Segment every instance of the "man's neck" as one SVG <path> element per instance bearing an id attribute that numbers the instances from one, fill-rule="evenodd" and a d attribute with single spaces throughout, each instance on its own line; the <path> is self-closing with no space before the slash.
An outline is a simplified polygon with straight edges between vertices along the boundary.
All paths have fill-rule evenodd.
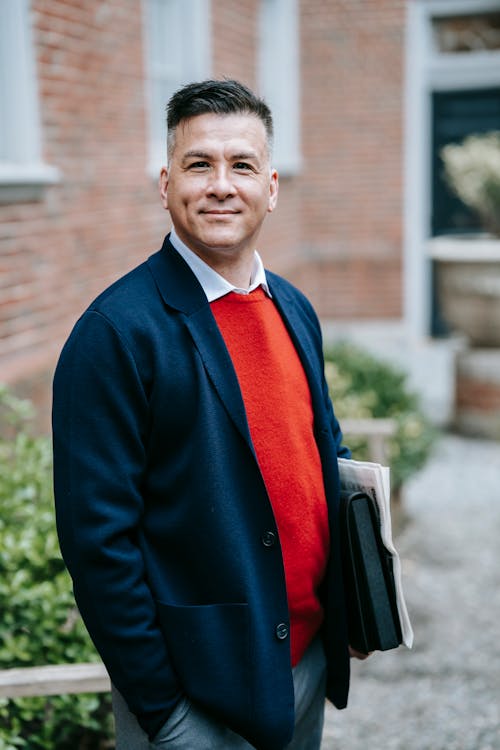
<path id="1" fill-rule="evenodd" d="M 197 253 L 199 257 L 233 286 L 246 290 L 250 286 L 254 261 L 254 253 L 252 250 L 252 254 L 248 257 L 240 257 L 236 258 L 226 257 L 222 252 L 219 256 L 214 252 L 207 255 Z"/>
<path id="2" fill-rule="evenodd" d="M 181 243 L 189 250 L 200 258 L 204 263 L 221 276 L 229 283 L 234 286 L 241 289 L 248 289 L 252 281 L 252 275 L 255 263 L 255 250 L 250 247 L 239 250 L 236 248 L 205 248 L 201 246 L 194 247 L 186 243 L 176 232 L 173 227 L 172 232 L 175 236 L 176 241 Z"/>

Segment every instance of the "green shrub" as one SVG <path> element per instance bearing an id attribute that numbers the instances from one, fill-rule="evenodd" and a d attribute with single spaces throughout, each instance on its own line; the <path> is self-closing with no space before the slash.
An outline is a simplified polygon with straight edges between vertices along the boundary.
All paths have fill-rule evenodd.
<path id="1" fill-rule="evenodd" d="M 54 522 L 51 471 L 51 447 L 49 437 L 32 437 L 28 428 L 30 404 L 15 398 L 0 386 L 0 422 L 2 429 L 0 446 L 0 669 L 28 666 L 96 661 L 98 657 L 75 607 L 70 579 L 60 555 Z M 13 750 L 19 748 L 55 750 L 98 750 L 111 736 L 110 695 L 81 695 L 0 699 L 0 750 Z"/>
<path id="2" fill-rule="evenodd" d="M 342 418 L 390 418 L 396 420 L 397 428 L 394 437 L 388 440 L 388 462 L 391 468 L 392 487 L 396 492 L 407 479 L 424 465 L 428 457 L 436 436 L 436 431 L 422 413 L 418 396 L 407 388 L 405 374 L 354 345 L 343 342 L 333 346 L 325 352 L 326 364 L 326 375 L 337 416 L 342 425 Z M 346 443 L 351 447 L 354 459 L 365 460 L 369 458 L 366 439 L 347 437 Z"/>

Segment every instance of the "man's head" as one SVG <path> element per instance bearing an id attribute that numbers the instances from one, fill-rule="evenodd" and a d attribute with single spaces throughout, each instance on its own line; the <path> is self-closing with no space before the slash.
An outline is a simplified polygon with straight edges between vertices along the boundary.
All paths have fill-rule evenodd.
<path id="1" fill-rule="evenodd" d="M 278 194 L 278 174 L 271 166 L 269 149 L 272 133 L 272 122 L 269 107 L 241 84 L 234 81 L 207 81 L 187 86 L 175 94 L 168 105 L 169 141 L 169 164 L 160 171 L 160 194 L 164 208 L 168 210 L 177 234 L 184 243 L 216 270 L 238 286 L 248 283 L 258 235 L 265 216 L 275 208 Z"/>
<path id="2" fill-rule="evenodd" d="M 269 161 L 271 161 L 273 142 L 273 122 L 271 112 L 267 104 L 253 93 L 250 89 L 238 81 L 227 79 L 223 80 L 207 80 L 189 84 L 176 91 L 167 104 L 167 156 L 170 163 L 174 149 L 177 126 L 187 119 L 204 114 L 228 115 L 233 114 L 248 114 L 253 115 L 260 119 L 265 129 Z"/>

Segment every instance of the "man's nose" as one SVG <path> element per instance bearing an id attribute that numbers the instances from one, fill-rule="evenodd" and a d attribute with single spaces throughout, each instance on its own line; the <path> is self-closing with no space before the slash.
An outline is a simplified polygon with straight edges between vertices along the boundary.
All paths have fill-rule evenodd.
<path id="1" fill-rule="evenodd" d="M 215 196 L 219 200 L 224 200 L 225 198 L 235 194 L 235 188 L 231 172 L 228 168 L 220 167 L 222 168 L 214 169 L 210 174 L 210 178 L 207 185 L 207 192 L 211 195 Z"/>

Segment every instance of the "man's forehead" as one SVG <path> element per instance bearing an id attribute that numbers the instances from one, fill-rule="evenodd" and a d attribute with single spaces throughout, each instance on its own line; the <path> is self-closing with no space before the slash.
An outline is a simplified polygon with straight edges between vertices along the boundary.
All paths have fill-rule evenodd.
<path id="1" fill-rule="evenodd" d="M 206 113 L 185 118 L 178 123 L 177 130 L 177 135 L 186 138 L 198 137 L 217 138 L 244 137 L 261 140 L 266 140 L 265 128 L 263 123 L 255 114 L 242 112 L 226 114 Z"/>
<path id="2" fill-rule="evenodd" d="M 172 144 L 171 159 L 183 162 L 192 156 L 200 158 L 217 158 L 217 154 L 223 154 L 225 159 L 256 159 L 260 164 L 269 160 L 269 151 L 265 126 L 257 116 L 251 113 L 219 114 L 208 113 L 195 116 L 181 120 L 177 126 Z"/>

